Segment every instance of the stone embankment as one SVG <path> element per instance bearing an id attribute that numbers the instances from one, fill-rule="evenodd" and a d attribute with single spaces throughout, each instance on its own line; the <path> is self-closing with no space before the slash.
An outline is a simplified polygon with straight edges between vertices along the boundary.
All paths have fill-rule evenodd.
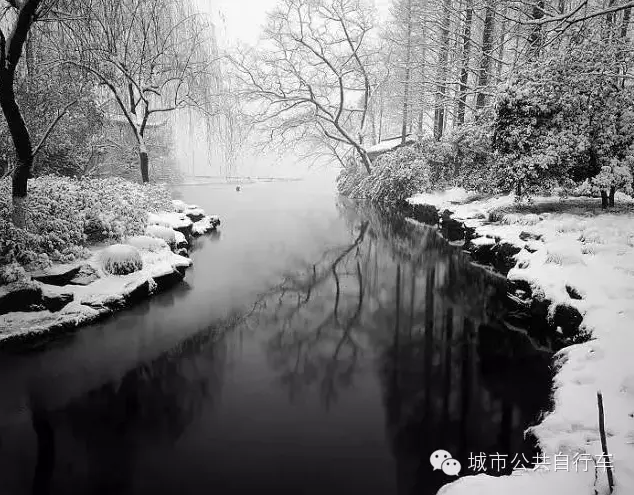
<path id="1" fill-rule="evenodd" d="M 62 333 L 69 332 L 99 320 L 173 286 L 183 280 L 186 269 L 193 265 L 188 256 L 188 250 L 193 238 L 215 231 L 220 224 L 220 219 L 216 216 L 206 214 L 201 208 L 175 200 L 173 212 L 149 213 L 145 235 L 127 238 L 122 243 L 104 246 L 93 246 L 91 258 L 80 262 L 63 265 L 55 265 L 48 269 L 29 273 L 29 279 L 0 287 L 0 348 L 22 348 L 45 344 Z"/>

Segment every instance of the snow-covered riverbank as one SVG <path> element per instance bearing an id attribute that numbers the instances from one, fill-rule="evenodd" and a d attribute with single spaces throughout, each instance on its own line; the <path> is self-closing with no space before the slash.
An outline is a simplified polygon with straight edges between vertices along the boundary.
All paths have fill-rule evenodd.
<path id="1" fill-rule="evenodd" d="M 634 344 L 634 202 L 626 196 L 617 197 L 617 208 L 602 212 L 599 198 L 535 198 L 530 205 L 516 204 L 513 196 L 480 199 L 457 188 L 441 194 L 421 194 L 408 199 L 411 204 L 434 206 L 440 211 L 452 211 L 452 218 L 475 230 L 475 238 L 470 241 L 470 248 L 505 244 L 514 248 L 514 265 L 508 273 L 508 279 L 528 288 L 530 298 L 548 301 L 548 318 L 555 318 L 561 308 L 574 308 L 583 318 L 579 329 L 592 337 L 589 341 L 569 346 L 557 353 L 553 365 L 556 370 L 553 392 L 553 407 L 532 430 L 545 456 L 543 464 L 532 471 L 516 471 L 514 476 L 499 478 L 478 473 L 464 465 L 460 479 L 441 490 L 442 495 L 514 494 L 570 495 L 609 493 L 598 427 L 597 390 L 603 393 L 608 448 L 615 478 L 615 495 L 634 494 L 634 365 L 632 359 Z"/>
<path id="2" fill-rule="evenodd" d="M 54 337 L 61 332 L 70 331 L 93 322 L 174 285 L 184 278 L 186 269 L 193 264 L 187 255 L 191 238 L 216 230 L 220 222 L 218 216 L 209 216 L 199 207 L 174 200 L 172 212 L 148 213 L 145 235 L 127 237 L 121 243 L 89 247 L 91 256 L 86 260 L 68 264 L 58 264 L 44 270 L 28 272 L 27 278 L 0 287 L 0 346 L 36 344 Z"/>

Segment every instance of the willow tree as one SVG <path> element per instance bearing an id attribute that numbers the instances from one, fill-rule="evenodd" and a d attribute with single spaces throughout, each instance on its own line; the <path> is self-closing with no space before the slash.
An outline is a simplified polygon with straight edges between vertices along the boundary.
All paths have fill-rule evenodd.
<path id="1" fill-rule="evenodd" d="M 66 34 L 76 45 L 75 54 L 65 61 L 82 69 L 110 94 L 136 141 L 142 181 L 149 182 L 149 156 L 146 141 L 146 133 L 150 119 L 188 107 L 209 109 L 211 104 L 202 90 L 206 79 L 211 74 L 214 61 L 205 48 L 211 41 L 213 34 L 201 15 L 184 11 L 182 3 L 174 0 L 77 0 L 75 4 L 76 20 L 69 22 Z"/>

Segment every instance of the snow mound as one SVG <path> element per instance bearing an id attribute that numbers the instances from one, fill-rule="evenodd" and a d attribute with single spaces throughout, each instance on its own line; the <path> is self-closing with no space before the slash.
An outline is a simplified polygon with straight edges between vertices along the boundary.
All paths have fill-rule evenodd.
<path id="1" fill-rule="evenodd" d="M 163 238 L 159 237 L 145 236 L 137 236 L 131 237 L 126 240 L 126 244 L 134 247 L 142 251 L 157 252 L 170 249 L 168 244 Z M 184 238 L 183 234 L 177 233 L 175 234 L 180 234 Z M 178 236 L 176 236 L 176 240 L 178 241 Z"/>
<path id="2" fill-rule="evenodd" d="M 143 262 L 138 249 L 133 246 L 122 244 L 116 244 L 106 248 L 99 253 L 99 258 L 103 271 L 109 274 L 116 275 L 127 275 L 143 269 Z"/>
<path id="3" fill-rule="evenodd" d="M 177 241 L 176 232 L 171 228 L 159 225 L 149 225 L 146 229 L 146 236 L 157 238 L 162 240 L 167 243 L 170 248 L 173 249 L 176 247 Z"/>
<path id="4" fill-rule="evenodd" d="M 148 216 L 148 225 L 157 225 L 170 228 L 174 230 L 185 229 L 190 228 L 193 222 L 183 213 L 169 212 L 160 212 L 155 214 L 151 212 Z"/>
<path id="5" fill-rule="evenodd" d="M 172 204 L 175 211 L 179 213 L 181 213 L 190 206 L 181 200 L 172 200 Z"/>

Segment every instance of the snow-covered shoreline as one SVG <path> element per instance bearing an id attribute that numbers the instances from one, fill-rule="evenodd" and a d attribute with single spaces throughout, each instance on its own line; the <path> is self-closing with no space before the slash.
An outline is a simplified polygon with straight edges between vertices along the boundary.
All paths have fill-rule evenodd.
<path id="1" fill-rule="evenodd" d="M 58 335 L 92 323 L 173 286 L 184 278 L 186 269 L 192 266 L 192 262 L 187 256 L 191 238 L 216 230 L 221 221 L 216 215 L 207 215 L 200 207 L 173 200 L 173 212 L 148 213 L 146 235 L 129 237 L 120 244 L 92 247 L 90 259 L 66 265 L 57 264 L 46 270 L 28 273 L 28 279 L 0 287 L 0 327 L 0 347 L 21 347 L 41 344 Z M 116 274 L 117 266 L 121 266 L 121 272 Z M 128 258 L 134 258 L 132 263 Z"/>
<path id="2" fill-rule="evenodd" d="M 606 414 L 607 441 L 615 476 L 615 495 L 634 494 L 634 367 L 631 356 L 634 343 L 634 207 L 630 197 L 617 197 L 617 209 L 601 211 L 600 200 L 589 198 L 535 198 L 530 205 L 518 205 L 513 196 L 480 198 L 459 188 L 438 194 L 420 194 L 408 199 L 411 205 L 431 205 L 441 212 L 449 209 L 452 218 L 462 223 L 475 234 L 468 245 L 472 250 L 503 244 L 515 248 L 507 279 L 530 288 L 531 296 L 549 302 L 547 317 L 552 320 L 560 308 L 574 308 L 582 318 L 580 330 L 592 336 L 589 341 L 565 347 L 555 355 L 554 364 L 556 371 L 553 387 L 553 407 L 531 431 L 535 435 L 547 461 L 535 471 L 517 472 L 512 476 L 497 478 L 464 469 L 462 478 L 439 491 L 442 495 L 514 494 L 571 495 L 581 494 L 608 493 L 605 469 L 599 468 L 596 478 L 593 463 L 587 472 L 569 465 L 567 470 L 555 470 L 553 462 L 560 454 L 572 460 L 574 456 L 587 455 L 600 460 L 602 452 L 599 433 L 596 392 L 602 391 Z"/>

